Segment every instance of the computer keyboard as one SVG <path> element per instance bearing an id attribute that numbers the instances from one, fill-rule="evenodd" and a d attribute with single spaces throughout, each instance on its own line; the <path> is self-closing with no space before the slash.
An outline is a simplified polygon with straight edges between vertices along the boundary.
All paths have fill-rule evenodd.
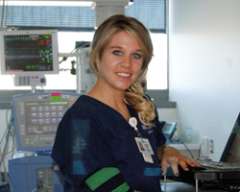
<path id="1" fill-rule="evenodd" d="M 178 176 L 174 176 L 172 172 L 171 168 L 169 168 L 168 173 L 168 178 L 169 178 L 175 181 L 178 181 L 190 184 L 194 184 L 195 182 L 195 173 L 206 169 L 202 167 L 189 167 L 189 170 L 187 171 L 183 169 L 179 166 L 179 174 Z"/>
<path id="2" fill-rule="evenodd" d="M 200 165 L 204 168 L 210 168 L 224 170 L 239 169 L 240 169 L 240 163 L 234 163 L 220 162 L 209 160 L 205 161 L 207 160 L 199 160 Z"/>

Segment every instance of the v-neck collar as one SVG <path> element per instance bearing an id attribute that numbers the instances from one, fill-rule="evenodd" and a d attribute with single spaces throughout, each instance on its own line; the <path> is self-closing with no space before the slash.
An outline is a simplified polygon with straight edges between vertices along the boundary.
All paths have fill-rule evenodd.
<path id="1" fill-rule="evenodd" d="M 109 110 L 110 110 L 119 116 L 128 124 L 129 124 L 128 120 L 125 119 L 122 114 L 115 109 L 99 100 L 95 98 L 88 95 L 81 95 L 81 97 L 86 99 L 89 100 L 93 101 L 93 102 L 106 108 Z M 130 105 L 127 105 L 127 108 L 130 115 L 130 119 L 132 117 L 138 118 L 137 115 L 137 114 L 134 110 Z"/>

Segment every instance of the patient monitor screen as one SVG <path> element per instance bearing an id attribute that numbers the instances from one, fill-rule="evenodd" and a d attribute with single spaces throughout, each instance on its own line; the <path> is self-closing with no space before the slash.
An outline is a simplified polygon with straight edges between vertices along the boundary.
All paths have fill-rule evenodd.
<path id="1" fill-rule="evenodd" d="M 14 74 L 28 73 L 33 72 L 38 73 L 42 72 L 51 73 L 56 73 L 57 68 L 56 59 L 57 55 L 56 45 L 56 41 L 54 33 L 49 32 L 27 31 L 18 31 L 9 33 L 11 32 L 6 33 L 2 36 L 3 44 L 3 54 L 2 52 L 3 58 L 2 62 L 3 64 L 3 73 Z"/>

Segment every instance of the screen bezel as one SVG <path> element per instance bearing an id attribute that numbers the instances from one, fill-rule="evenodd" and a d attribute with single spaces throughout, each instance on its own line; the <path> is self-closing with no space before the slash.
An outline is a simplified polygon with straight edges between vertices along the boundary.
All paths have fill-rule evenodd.
<path id="1" fill-rule="evenodd" d="M 56 74 L 59 72 L 58 57 L 58 44 L 57 31 L 55 30 L 17 30 L 15 31 L 1 31 L 0 34 L 0 53 L 1 61 L 0 59 L 1 65 L 1 72 L 2 74 L 19 75 L 29 76 L 38 75 L 52 74 Z M 48 71 L 21 71 L 15 70 L 17 71 L 12 70 L 8 70 L 6 69 L 5 50 L 4 37 L 6 36 L 13 35 L 11 36 L 20 35 L 30 35 L 32 34 L 40 35 L 43 34 L 51 34 L 52 38 L 52 49 L 53 65 L 53 69 Z"/>

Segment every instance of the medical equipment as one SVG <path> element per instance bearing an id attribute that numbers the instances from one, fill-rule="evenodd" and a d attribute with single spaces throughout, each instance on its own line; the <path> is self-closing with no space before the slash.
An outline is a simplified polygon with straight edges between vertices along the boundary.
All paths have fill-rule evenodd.
<path id="1" fill-rule="evenodd" d="M 54 74 L 58 73 L 58 53 L 57 32 L 50 30 L 15 30 L 13 31 L 1 31 L 0 36 L 0 40 L 1 72 L 4 74 L 10 74 L 15 75 L 15 84 L 19 86 L 30 85 L 34 87 L 38 85 L 45 85 L 46 83 L 45 74 Z"/>
<path id="2" fill-rule="evenodd" d="M 16 131 L 17 147 L 16 145 L 18 151 L 39 152 L 47 151 L 51 150 L 54 140 L 56 131 L 58 124 L 66 111 L 75 101 L 78 97 L 80 95 L 76 93 L 56 92 L 51 92 L 47 93 L 43 92 L 44 93 L 32 93 L 21 95 L 17 95 L 13 97 L 13 110 L 14 126 Z"/>

